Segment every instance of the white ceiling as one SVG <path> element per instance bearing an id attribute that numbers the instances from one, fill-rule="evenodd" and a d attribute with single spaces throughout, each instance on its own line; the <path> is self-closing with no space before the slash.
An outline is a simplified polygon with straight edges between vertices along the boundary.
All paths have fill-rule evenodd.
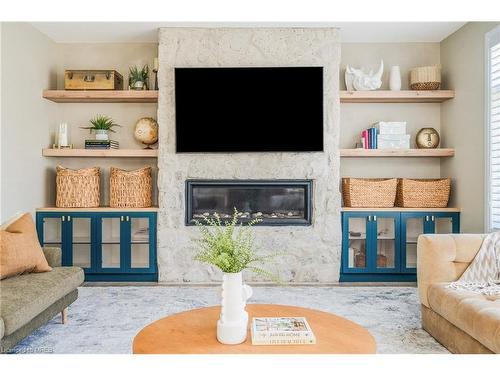
<path id="1" fill-rule="evenodd" d="M 344 22 L 298 23 L 198 23 L 194 22 L 188 23 L 158 22 L 33 22 L 32 25 L 58 43 L 99 43 L 114 42 L 118 43 L 127 42 L 158 42 L 157 31 L 160 27 L 284 27 L 340 27 L 342 42 L 439 42 L 463 26 L 466 22 Z"/>

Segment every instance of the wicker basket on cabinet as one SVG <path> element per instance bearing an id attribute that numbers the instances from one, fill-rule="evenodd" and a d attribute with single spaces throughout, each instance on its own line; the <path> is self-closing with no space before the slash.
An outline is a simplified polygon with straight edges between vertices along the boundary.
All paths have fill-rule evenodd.
<path id="1" fill-rule="evenodd" d="M 128 171 L 113 167 L 111 167 L 110 174 L 110 207 L 117 208 L 144 208 L 152 206 L 152 180 L 151 167 L 147 167 L 132 171 Z"/>
<path id="2" fill-rule="evenodd" d="M 389 208 L 394 206 L 396 196 L 397 182 L 396 178 L 387 179 L 347 178 L 342 178 L 342 185 L 343 201 L 345 207 L 354 207 L 363 208 L 370 207 Z"/>
<path id="3" fill-rule="evenodd" d="M 451 188 L 451 178 L 437 179 L 413 179 L 401 178 L 398 182 L 396 205 L 399 207 L 408 208 L 442 208 L 447 207 Z"/>
<path id="4" fill-rule="evenodd" d="M 56 207 L 67 208 L 86 208 L 99 207 L 100 203 L 100 169 L 96 167 L 74 170 L 62 167 L 57 165 L 56 172 Z"/>

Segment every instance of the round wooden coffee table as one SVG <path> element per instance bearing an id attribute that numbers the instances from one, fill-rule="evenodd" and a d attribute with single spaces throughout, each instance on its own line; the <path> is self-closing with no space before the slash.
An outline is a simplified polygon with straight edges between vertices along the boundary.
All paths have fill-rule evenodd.
<path id="1" fill-rule="evenodd" d="M 220 306 L 197 309 L 184 312 L 163 318 L 143 328 L 135 337 L 133 343 L 133 353 L 138 354 L 292 354 L 296 353 L 311 354 L 367 354 L 376 352 L 376 344 L 374 338 L 366 329 L 351 321 L 332 314 L 316 310 L 292 306 L 255 304 L 246 305 L 250 320 L 253 316 L 268 317 L 306 317 L 316 337 L 316 344 L 308 345 L 255 346 L 251 344 L 251 336 L 249 331 L 247 339 L 244 343 L 237 345 L 224 345 L 218 342 L 216 336 L 216 325 L 220 312 Z"/>

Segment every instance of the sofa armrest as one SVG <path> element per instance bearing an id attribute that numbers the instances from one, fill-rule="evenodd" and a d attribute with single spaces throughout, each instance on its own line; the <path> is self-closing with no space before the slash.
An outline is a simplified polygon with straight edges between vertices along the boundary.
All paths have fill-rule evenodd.
<path id="1" fill-rule="evenodd" d="M 427 296 L 429 286 L 435 283 L 448 282 L 456 281 L 462 274 L 476 255 L 483 241 L 485 235 L 481 234 L 435 234 L 431 235 L 419 235 L 417 245 L 417 278 L 420 300 L 423 305 L 430 308 Z"/>
<path id="2" fill-rule="evenodd" d="M 62 253 L 60 248 L 52 247 L 44 247 L 43 250 L 49 266 L 54 267 L 60 267 L 62 263 Z"/>

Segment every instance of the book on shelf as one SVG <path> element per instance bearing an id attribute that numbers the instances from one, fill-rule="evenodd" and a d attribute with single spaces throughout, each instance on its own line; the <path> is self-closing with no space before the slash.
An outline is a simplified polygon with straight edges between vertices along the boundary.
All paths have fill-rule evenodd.
<path id="1" fill-rule="evenodd" d="M 305 317 L 255 317 L 252 321 L 251 333 L 253 345 L 301 345 L 314 344 L 316 343 L 316 339 Z"/>
<path id="2" fill-rule="evenodd" d="M 371 144 L 371 148 L 373 149 L 377 149 L 377 129 L 373 127 L 369 129 L 371 137 L 370 138 L 372 143 Z"/>
<path id="3" fill-rule="evenodd" d="M 389 122 L 379 121 L 374 124 L 375 127 L 378 127 L 377 146 L 378 149 L 410 149 L 410 135 L 406 133 L 406 127 L 407 123 L 404 121 L 395 121 Z"/>
<path id="4" fill-rule="evenodd" d="M 119 143 L 118 141 L 110 140 L 85 140 L 85 144 L 92 145 L 118 145 Z"/>
<path id="5" fill-rule="evenodd" d="M 85 140 L 85 149 L 118 149 L 119 147 L 119 143 L 118 141 L 108 140 Z"/>
<path id="6" fill-rule="evenodd" d="M 362 131 L 362 144 L 364 149 L 376 149 L 377 147 L 377 129 L 373 127 L 369 128 Z"/>
<path id="7" fill-rule="evenodd" d="M 91 146 L 87 145 L 86 144 L 85 149 L 99 149 L 103 150 L 114 149 L 119 149 L 119 147 L 113 146 Z"/>
<path id="8" fill-rule="evenodd" d="M 402 135 L 406 134 L 406 127 L 407 123 L 404 121 L 393 121 L 391 122 L 379 121 L 373 124 L 373 126 L 378 127 L 379 133 L 380 134 L 388 135 L 390 134 L 395 135 L 397 134 Z"/>

